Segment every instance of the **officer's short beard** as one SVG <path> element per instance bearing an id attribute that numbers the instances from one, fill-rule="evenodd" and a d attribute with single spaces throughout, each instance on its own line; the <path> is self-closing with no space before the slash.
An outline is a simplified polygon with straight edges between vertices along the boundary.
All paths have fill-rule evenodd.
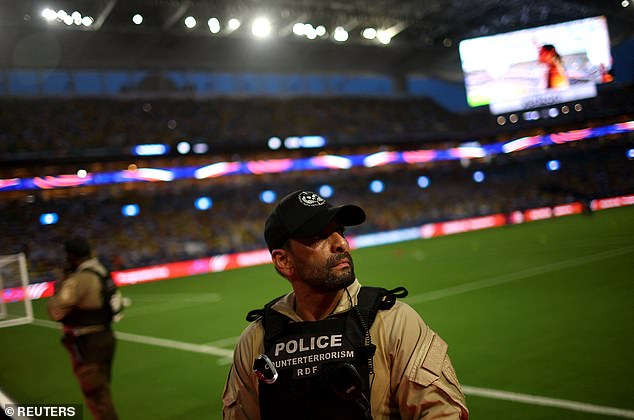
<path id="1" fill-rule="evenodd" d="M 321 292 L 335 292 L 347 287 L 355 281 L 356 277 L 354 271 L 354 264 L 351 256 L 348 252 L 330 257 L 329 257 L 325 265 L 321 266 L 302 266 L 301 275 L 304 281 L 314 289 Z M 343 270 L 334 271 L 334 267 L 344 259 L 349 260 L 349 267 Z"/>

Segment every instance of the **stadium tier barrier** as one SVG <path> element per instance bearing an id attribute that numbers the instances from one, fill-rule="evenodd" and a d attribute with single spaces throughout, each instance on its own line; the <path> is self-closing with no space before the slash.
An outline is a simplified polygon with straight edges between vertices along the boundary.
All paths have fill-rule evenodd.
<path id="1" fill-rule="evenodd" d="M 509 214 L 495 214 L 486 216 L 426 224 L 416 227 L 352 236 L 348 238 L 352 249 L 383 245 L 417 239 L 425 239 L 490 228 L 541 220 L 582 213 L 586 209 L 584 203 L 574 202 L 550 207 L 545 207 L 514 211 Z M 268 249 L 221 255 L 191 260 L 111 272 L 117 286 L 123 286 L 148 282 L 165 280 L 187 276 L 217 272 L 270 263 L 271 259 Z M 11 288 L 2 290 L 2 297 L 5 302 L 14 302 L 23 300 L 26 292 L 31 300 L 49 297 L 54 293 L 54 281 L 30 284 L 25 291 L 23 288 Z M 634 205 L 634 195 L 623 196 L 592 200 L 589 204 L 591 211 Z"/>

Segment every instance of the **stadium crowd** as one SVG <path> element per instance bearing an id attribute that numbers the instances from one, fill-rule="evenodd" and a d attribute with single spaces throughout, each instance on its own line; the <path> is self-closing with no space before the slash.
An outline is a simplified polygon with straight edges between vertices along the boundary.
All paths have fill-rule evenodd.
<path id="1" fill-rule="evenodd" d="M 106 159 L 119 156 L 130 156 L 132 147 L 139 144 L 160 143 L 175 147 L 181 140 L 206 143 L 211 153 L 266 150 L 268 138 L 275 136 L 280 137 L 318 135 L 326 138 L 330 147 L 340 147 L 368 145 L 432 144 L 436 147 L 476 137 L 483 143 L 536 134 L 544 127 L 557 126 L 563 130 L 590 120 L 599 125 L 634 119 L 634 104 L 631 100 L 634 90 L 633 86 L 609 86 L 596 98 L 581 102 L 583 113 L 573 111 L 554 119 L 547 116 L 538 122 L 519 119 L 518 123 L 498 126 L 495 118 L 485 108 L 464 114 L 449 112 L 428 98 L 311 97 L 226 97 L 193 99 L 156 97 L 108 98 L 0 98 L 0 160 L 8 164 L 20 159 L 55 160 L 89 157 Z"/>
<path id="2" fill-rule="evenodd" d="M 211 148 L 222 148 L 227 145 L 240 145 L 245 149 L 266 148 L 266 141 L 273 136 L 284 138 L 290 136 L 318 135 L 327 138 L 330 144 L 358 144 L 395 141 L 417 133 L 436 132 L 466 129 L 465 121 L 458 116 L 447 112 L 430 100 L 424 99 L 403 100 L 359 98 L 341 98 L 337 99 L 313 98 L 290 99 L 274 98 L 220 99 L 211 100 L 159 99 L 152 100 L 78 99 L 65 100 L 47 99 L 3 99 L 0 104 L 0 156 L 36 153 L 44 156 L 65 157 L 100 154 L 106 156 L 129 155 L 132 146 L 147 143 L 160 143 L 174 147 L 183 140 L 208 143 Z"/>
<path id="3" fill-rule="evenodd" d="M 261 228 L 272 205 L 261 202 L 260 195 L 263 190 L 272 190 L 280 197 L 298 188 L 318 190 L 323 185 L 329 185 L 333 191 L 332 202 L 361 202 L 368 213 L 368 221 L 360 227 L 351 229 L 351 234 L 383 231 L 435 222 L 518 210 L 634 193 L 634 162 L 625 155 L 634 145 L 634 134 L 624 134 L 494 157 L 490 160 L 440 162 L 422 165 L 396 165 L 373 168 L 358 168 L 345 171 L 322 171 L 261 175 L 230 176 L 208 180 L 191 180 L 166 183 L 140 183 L 31 192 L 7 195 L 0 202 L 3 234 L 0 238 L 0 253 L 5 254 L 23 251 L 27 253 L 32 281 L 53 280 L 58 276 L 62 257 L 61 242 L 72 234 L 83 234 L 93 239 L 99 254 L 111 269 L 117 270 L 214 255 L 265 248 Z M 42 226 L 38 220 L 45 211 L 59 214 L 59 222 Z M 214 204 L 207 210 L 197 210 L 193 203 L 200 196 L 209 196 Z M 123 217 L 122 205 L 133 203 L 139 205 L 140 213 L 135 217 Z M 372 193 L 368 186 L 375 179 L 383 182 L 383 191 Z M 546 162 L 558 158 L 562 167 L 556 171 L 548 171 Z M 476 183 L 472 177 L 478 169 L 486 175 L 482 183 Z M 425 189 L 418 184 L 420 176 L 426 176 L 429 184 Z"/>

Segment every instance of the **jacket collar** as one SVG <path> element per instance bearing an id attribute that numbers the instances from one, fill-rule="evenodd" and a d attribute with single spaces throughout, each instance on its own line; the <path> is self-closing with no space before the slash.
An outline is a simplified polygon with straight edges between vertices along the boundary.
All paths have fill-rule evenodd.
<path id="1" fill-rule="evenodd" d="M 332 314 L 335 314 L 345 312 L 351 309 L 353 305 L 357 305 L 358 301 L 357 296 L 361 286 L 357 279 L 350 285 L 347 288 L 348 292 L 344 293 L 341 298 Z M 295 296 L 294 292 L 290 292 L 277 301 L 271 308 L 282 314 L 287 316 L 295 321 L 304 321 L 295 311 Z M 348 293 L 352 299 L 352 304 L 348 298 Z"/>

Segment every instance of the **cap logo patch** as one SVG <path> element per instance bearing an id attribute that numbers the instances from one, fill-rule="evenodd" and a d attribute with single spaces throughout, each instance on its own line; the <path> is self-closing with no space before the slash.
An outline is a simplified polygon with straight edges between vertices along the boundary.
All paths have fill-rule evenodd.
<path id="1" fill-rule="evenodd" d="M 311 192 L 301 192 L 298 197 L 301 204 L 305 206 L 311 207 L 318 206 L 325 204 L 325 200 L 321 197 L 315 193 Z"/>

